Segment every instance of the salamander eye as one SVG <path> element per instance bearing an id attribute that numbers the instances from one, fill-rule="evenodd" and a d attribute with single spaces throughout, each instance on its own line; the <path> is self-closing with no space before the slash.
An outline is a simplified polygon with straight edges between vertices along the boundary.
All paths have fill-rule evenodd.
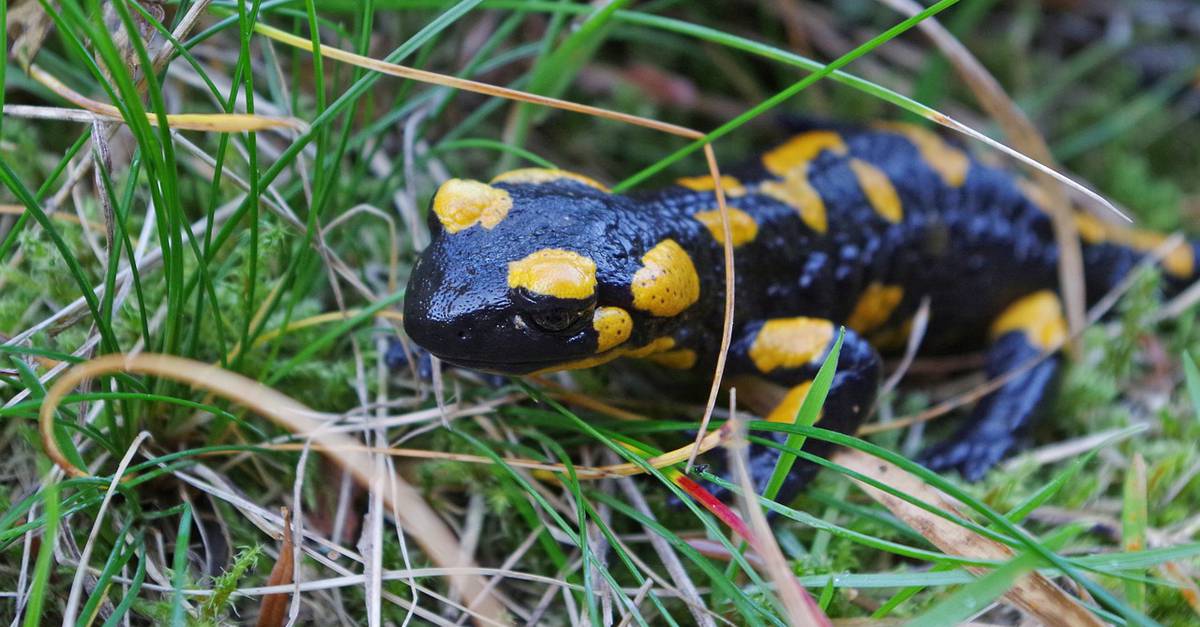
<path id="1" fill-rule="evenodd" d="M 545 332 L 561 332 L 571 328 L 584 317 L 591 314 L 591 308 L 582 310 L 554 309 L 527 314 L 529 322 L 536 328 Z"/>

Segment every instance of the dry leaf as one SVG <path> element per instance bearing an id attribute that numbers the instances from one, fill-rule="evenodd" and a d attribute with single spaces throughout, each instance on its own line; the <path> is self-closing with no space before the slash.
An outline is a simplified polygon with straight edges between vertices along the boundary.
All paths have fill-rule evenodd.
<path id="1" fill-rule="evenodd" d="M 294 563 L 293 558 L 294 546 L 290 511 L 284 508 L 282 513 L 284 522 L 283 527 L 283 536 L 278 559 L 273 567 L 267 582 L 267 586 L 287 585 L 293 583 Z M 266 594 L 261 600 L 259 616 L 257 623 L 257 627 L 280 627 L 285 624 L 289 602 L 289 594 L 285 593 Z"/>
<path id="2" fill-rule="evenodd" d="M 860 488 L 940 549 L 947 554 L 965 557 L 1005 561 L 1013 559 L 1015 555 L 1008 547 L 896 497 L 858 481 Z M 1075 599 L 1040 573 L 1033 572 L 1018 579 L 1005 595 L 1005 599 L 1034 616 L 1045 625 L 1066 627 L 1085 625 L 1103 626 L 1102 622 Z M 833 461 L 956 516 L 963 517 L 955 502 L 914 476 L 894 465 L 860 451 L 845 449 L 836 454 Z M 987 568 L 967 567 L 977 575 L 987 574 Z"/>

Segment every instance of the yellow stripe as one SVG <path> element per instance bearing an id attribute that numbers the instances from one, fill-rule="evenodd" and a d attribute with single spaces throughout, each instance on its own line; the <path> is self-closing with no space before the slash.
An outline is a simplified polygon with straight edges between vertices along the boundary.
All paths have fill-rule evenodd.
<path id="1" fill-rule="evenodd" d="M 1162 245 L 1168 236 L 1152 231 L 1128 228 L 1118 225 L 1105 223 L 1093 216 L 1086 214 L 1077 214 L 1074 219 L 1082 239 L 1089 243 L 1102 243 L 1107 242 L 1133 249 L 1140 252 L 1150 252 Z M 1162 267 L 1169 274 L 1178 278 L 1187 279 L 1193 276 L 1195 269 L 1194 250 L 1188 242 L 1182 242 L 1179 246 L 1171 250 L 1162 260 Z"/>
<path id="2" fill-rule="evenodd" d="M 733 207 L 728 207 L 728 212 L 732 242 L 734 248 L 754 240 L 758 232 L 758 225 L 748 213 Z M 724 237 L 719 208 L 695 213 L 692 217 L 703 224 L 709 231 L 714 239 L 719 243 L 724 244 Z"/>
<path id="3" fill-rule="evenodd" d="M 829 150 L 842 155 L 847 154 L 847 148 L 840 135 L 832 131 L 811 131 L 794 137 L 784 144 L 764 154 L 762 160 L 764 167 L 772 173 L 778 176 L 783 176 L 792 169 L 803 166 L 814 159 L 824 150 Z"/>
<path id="4" fill-rule="evenodd" d="M 997 338 L 1009 332 L 1020 331 L 1024 333 L 1031 343 L 1043 350 L 1054 348 L 1067 337 L 1067 325 L 1062 313 L 1061 301 L 1053 291 L 1043 290 L 1026 296 L 1009 306 L 993 323 L 991 330 L 992 337 Z"/>
<path id="5" fill-rule="evenodd" d="M 874 281 L 863 291 L 845 325 L 861 333 L 865 333 L 875 330 L 887 322 L 903 298 L 903 287 L 896 285 L 885 285 Z"/>
<path id="6" fill-rule="evenodd" d="M 695 364 L 697 360 L 697 356 L 696 352 L 690 349 L 678 349 L 650 355 L 644 358 L 665 367 L 683 370 L 691 369 Z"/>
<path id="7" fill-rule="evenodd" d="M 801 317 L 768 320 L 762 326 L 747 354 L 760 372 L 767 373 L 779 368 L 795 368 L 813 362 L 821 356 L 834 336 L 834 327 L 830 321 L 821 319 Z"/>
<path id="8" fill-rule="evenodd" d="M 765 181 L 760 186 L 760 193 L 772 197 L 796 209 L 802 219 L 809 228 L 820 234 L 826 233 L 828 227 L 826 207 L 820 195 L 807 179 L 807 167 L 793 169 L 782 181 Z"/>
<path id="9" fill-rule="evenodd" d="M 898 223 L 903 217 L 902 205 L 897 190 L 884 172 L 873 165 L 860 159 L 855 158 L 850 160 L 849 164 L 856 176 L 862 190 L 876 213 L 889 222 Z"/>
<path id="10" fill-rule="evenodd" d="M 965 152 L 951 145 L 938 135 L 930 130 L 909 124 L 884 122 L 877 125 L 881 129 L 893 132 L 904 136 L 916 147 L 924 161 L 935 170 L 947 185 L 953 187 L 961 187 L 965 182 L 971 161 Z"/>
<path id="11" fill-rule="evenodd" d="M 511 183 L 538 184 L 560 180 L 569 180 L 576 181 L 605 192 L 610 191 L 607 187 L 595 180 L 585 175 L 565 170 L 545 168 L 521 168 L 502 173 L 493 178 L 491 182 L 496 183 L 502 182 Z"/>
<path id="12" fill-rule="evenodd" d="M 701 176 L 683 177 L 676 180 L 676 183 L 681 186 L 696 191 L 714 191 L 715 187 L 713 177 L 706 175 Z M 720 178 L 722 187 L 727 195 L 731 197 L 745 195 L 745 190 L 742 184 L 737 178 L 727 175 L 722 175 Z"/>
<path id="13" fill-rule="evenodd" d="M 791 424 L 795 422 L 798 412 L 812 385 L 811 381 L 806 381 L 790 389 L 780 403 L 766 417 L 766 421 Z"/>

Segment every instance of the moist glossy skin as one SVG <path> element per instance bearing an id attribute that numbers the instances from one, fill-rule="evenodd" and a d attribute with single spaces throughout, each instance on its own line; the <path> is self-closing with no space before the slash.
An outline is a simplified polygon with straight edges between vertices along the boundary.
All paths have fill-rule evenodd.
<path id="1" fill-rule="evenodd" d="M 924 351 L 968 350 L 991 344 L 987 373 L 999 376 L 1061 340 L 1065 330 L 1056 294 L 1058 253 L 1049 217 L 1009 173 L 980 164 L 959 148 L 927 130 L 894 124 L 869 128 L 829 125 L 803 132 L 725 176 L 736 265 L 735 333 L 726 373 L 760 375 L 789 387 L 789 395 L 767 419 L 790 422 L 840 325 L 850 328 L 820 426 L 851 433 L 870 410 L 879 381 L 879 350 L 894 350 L 906 341 L 908 323 L 924 297 L 931 301 L 930 323 L 922 345 Z M 405 305 L 405 330 L 416 343 L 448 362 L 476 369 L 513 374 L 593 366 L 621 356 L 645 357 L 671 367 L 711 372 L 719 345 L 724 299 L 722 233 L 710 178 L 698 176 L 649 194 L 615 195 L 584 176 L 554 170 L 519 170 L 485 183 L 451 180 L 438 191 L 429 217 L 434 239 L 413 270 Z M 938 469 L 956 468 L 973 479 L 1010 451 L 1035 417 L 1052 388 L 1059 361 L 1055 356 L 983 400 L 961 433 L 928 453 L 924 461 Z M 1162 238 L 1143 232 L 1113 229 L 1080 216 L 1090 297 L 1098 297 Z M 1176 249 L 1163 264 L 1168 277 L 1180 285 L 1193 276 L 1195 246 Z M 752 460 L 761 481 L 774 465 L 774 453 L 761 449 Z M 786 487 L 793 493 L 809 472 L 802 468 Z M 824 452 L 822 444 L 810 441 L 809 450 Z"/>

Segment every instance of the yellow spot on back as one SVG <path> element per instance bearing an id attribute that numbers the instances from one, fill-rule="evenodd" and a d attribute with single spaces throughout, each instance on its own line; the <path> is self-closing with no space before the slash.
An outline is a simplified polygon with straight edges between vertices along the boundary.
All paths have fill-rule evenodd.
<path id="1" fill-rule="evenodd" d="M 914 317 L 909 317 L 902 324 L 879 330 L 868 337 L 869 342 L 874 346 L 883 351 L 897 350 L 905 347 L 912 332 L 914 321 Z"/>
<path id="2" fill-rule="evenodd" d="M 695 364 L 697 360 L 697 354 L 692 349 L 677 349 L 651 355 L 645 358 L 664 367 L 683 370 L 691 369 Z"/>
<path id="3" fill-rule="evenodd" d="M 666 239 L 655 246 L 642 257 L 643 266 L 634 275 L 631 287 L 634 307 L 661 317 L 673 316 L 683 311 L 698 300 L 700 291 L 699 278 L 692 260 L 686 251 L 673 239 Z"/>
<path id="4" fill-rule="evenodd" d="M 677 179 L 676 183 L 681 186 L 696 191 L 713 191 L 715 187 L 712 176 L 701 176 L 685 177 Z M 724 192 L 729 196 L 734 197 L 744 195 L 746 190 L 742 184 L 737 178 L 727 175 L 722 175 L 720 178 Z"/>
<path id="5" fill-rule="evenodd" d="M 847 326 L 861 333 L 866 333 L 882 326 L 890 317 L 903 298 L 903 287 L 893 285 L 885 285 L 873 281 L 860 296 L 846 323 Z"/>
<path id="6" fill-rule="evenodd" d="M 760 193 L 772 197 L 796 209 L 802 219 L 809 228 L 818 233 L 822 234 L 826 233 L 828 229 L 826 207 L 820 195 L 809 182 L 807 176 L 807 169 L 797 169 L 789 173 L 783 181 L 765 181 L 760 186 Z"/>
<path id="7" fill-rule="evenodd" d="M 850 166 L 857 178 L 860 186 L 875 212 L 887 221 L 895 223 L 899 222 L 903 216 L 901 200 L 894 186 L 883 171 L 868 162 L 855 158 L 849 161 Z"/>
<path id="8" fill-rule="evenodd" d="M 766 421 L 791 424 L 795 423 L 800 408 L 812 385 L 812 381 L 806 381 L 790 389 L 779 403 L 766 417 Z"/>
<path id="9" fill-rule="evenodd" d="M 521 168 L 501 173 L 492 179 L 492 183 L 504 182 L 509 183 L 518 183 L 537 184 L 561 180 L 569 180 L 576 181 L 605 192 L 610 191 L 607 187 L 593 179 L 584 175 L 565 170 L 544 168 Z"/>
<path id="10" fill-rule="evenodd" d="M 559 249 L 544 249 L 535 252 L 520 260 L 508 263 L 508 287 L 513 288 L 522 288 L 536 294 L 568 299 L 583 299 L 593 296 L 596 284 L 596 266 L 592 260 L 575 252 Z"/>
<path id="11" fill-rule="evenodd" d="M 807 132 L 794 137 L 787 142 L 763 155 L 762 162 L 765 168 L 775 175 L 782 176 L 795 167 L 805 166 L 810 161 L 814 159 L 824 150 L 830 150 L 838 154 L 847 154 L 847 148 L 840 135 L 836 132 L 824 130 Z"/>
<path id="12" fill-rule="evenodd" d="M 623 343 L 628 340 L 632 332 L 633 323 L 631 317 L 624 309 L 617 307 L 601 307 L 596 310 L 593 316 L 593 327 L 598 335 L 598 345 L 597 352 L 605 352 Z"/>
<path id="13" fill-rule="evenodd" d="M 959 187 L 964 185 L 971 161 L 964 151 L 952 145 L 935 133 L 923 127 L 900 123 L 880 123 L 878 127 L 903 135 L 914 144 L 926 163 L 935 170 L 948 186 Z"/>
<path id="14" fill-rule="evenodd" d="M 489 230 L 493 228 L 506 217 L 513 204 L 512 200 L 507 191 L 474 180 L 450 179 L 441 185 L 434 197 L 433 210 L 444 229 L 452 234 L 478 224 Z"/>
<path id="15" fill-rule="evenodd" d="M 1150 252 L 1162 245 L 1168 236 L 1151 231 L 1130 228 L 1119 225 L 1106 223 L 1095 217 L 1088 214 L 1076 214 L 1075 223 L 1082 239 L 1090 243 L 1099 243 L 1108 242 L 1143 252 Z M 1195 269 L 1194 250 L 1188 242 L 1183 242 L 1171 251 L 1162 260 L 1163 269 L 1172 276 L 1185 279 L 1192 277 Z"/>
<path id="16" fill-rule="evenodd" d="M 1167 239 L 1166 235 L 1142 229 L 1134 229 L 1118 224 L 1108 223 L 1092 215 L 1084 213 L 1075 213 L 1073 217 L 1075 225 L 1081 239 L 1088 244 L 1111 243 L 1143 252 L 1149 252 L 1155 250 Z M 1177 278 L 1190 279 L 1195 271 L 1195 256 L 1193 247 L 1188 242 L 1182 242 L 1179 246 L 1171 250 L 1163 259 L 1161 263 L 1164 270 L 1169 274 Z M 1039 209 L 1045 212 L 1050 200 L 1042 189 L 1027 179 L 1017 179 L 1017 184 Z"/>
<path id="17" fill-rule="evenodd" d="M 1033 345 L 1045 350 L 1056 346 L 1067 337 L 1067 325 L 1062 313 L 1062 307 L 1058 297 L 1053 291 L 1043 290 L 1024 297 L 1009 306 L 993 323 L 990 331 L 994 339 L 1012 331 L 1022 331 Z"/>
<path id="18" fill-rule="evenodd" d="M 733 207 L 727 207 L 732 243 L 735 248 L 751 241 L 757 236 L 758 226 L 754 219 L 748 213 Z M 692 217 L 700 222 L 707 228 L 718 243 L 724 244 L 724 235 L 719 208 L 695 213 Z"/>
<path id="19" fill-rule="evenodd" d="M 760 372 L 767 373 L 779 368 L 795 368 L 815 361 L 824 351 L 834 336 L 834 325 L 827 320 L 803 317 L 771 319 L 765 323 L 758 333 L 749 351 L 749 356 Z"/>
<path id="20" fill-rule="evenodd" d="M 1086 214 L 1076 214 L 1074 217 L 1076 227 L 1081 238 L 1088 243 L 1102 243 L 1107 239 L 1108 235 L 1109 226 L 1093 216 Z"/>

